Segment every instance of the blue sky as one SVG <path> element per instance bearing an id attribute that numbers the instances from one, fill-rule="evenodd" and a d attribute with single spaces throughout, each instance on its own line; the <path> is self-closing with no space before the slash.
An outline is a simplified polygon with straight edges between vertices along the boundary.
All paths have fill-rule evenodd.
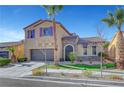
<path id="1" fill-rule="evenodd" d="M 88 37 L 97 36 L 97 26 L 104 31 L 105 38 L 108 40 L 111 40 L 117 30 L 115 27 L 109 28 L 108 27 L 106 24 L 101 22 L 101 19 L 107 17 L 107 11 L 111 11 L 114 12 L 116 8 L 120 7 L 124 7 L 122 6 L 64 6 L 63 10 L 56 16 L 56 20 L 62 23 L 68 30 L 68 31 L 77 33 L 80 37 Z M 0 42 L 17 41 L 24 39 L 24 33 L 23 28 L 28 25 L 40 19 L 47 19 L 47 15 L 45 11 L 42 7 L 37 5 L 38 6 L 29 5 L 31 6 L 0 6 Z M 124 25 L 123 28 L 124 30 Z"/>

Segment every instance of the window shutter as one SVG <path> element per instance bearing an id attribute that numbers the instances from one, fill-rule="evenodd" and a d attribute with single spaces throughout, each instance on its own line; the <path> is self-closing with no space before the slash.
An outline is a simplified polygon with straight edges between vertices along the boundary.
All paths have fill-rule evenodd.
<path id="1" fill-rule="evenodd" d="M 40 38 L 42 36 L 42 32 L 43 28 L 40 28 Z"/>
<path id="2" fill-rule="evenodd" d="M 30 31 L 27 31 L 27 38 L 30 38 Z"/>
<path id="3" fill-rule="evenodd" d="M 35 38 L 35 30 L 33 30 L 32 33 L 32 38 Z"/>

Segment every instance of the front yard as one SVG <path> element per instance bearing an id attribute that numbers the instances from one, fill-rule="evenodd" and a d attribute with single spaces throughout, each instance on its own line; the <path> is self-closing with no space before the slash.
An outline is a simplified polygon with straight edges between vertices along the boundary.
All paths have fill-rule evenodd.
<path id="1" fill-rule="evenodd" d="M 58 65 L 51 64 L 47 65 L 47 76 L 53 77 L 57 77 L 72 78 L 83 78 L 96 79 L 105 79 L 109 80 L 107 79 L 112 80 L 124 80 L 123 75 L 118 73 L 105 72 L 103 71 L 103 77 L 101 78 L 100 65 L 94 65 L 78 64 L 60 64 Z M 42 76 L 46 75 L 46 70 L 45 66 L 43 66 L 32 70 L 32 75 L 35 76 Z M 103 64 L 103 70 L 112 70 L 114 71 L 115 70 L 114 67 L 115 69 L 115 64 L 111 63 L 106 63 L 108 64 Z"/>

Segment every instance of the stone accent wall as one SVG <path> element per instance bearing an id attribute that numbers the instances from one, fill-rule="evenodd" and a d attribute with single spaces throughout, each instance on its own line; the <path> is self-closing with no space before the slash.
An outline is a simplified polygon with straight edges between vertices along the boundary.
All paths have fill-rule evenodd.
<path id="1" fill-rule="evenodd" d="M 124 39 L 123 35 L 121 31 L 120 30 L 117 34 L 116 39 L 117 37 L 116 48 L 116 58 L 115 56 L 116 61 L 117 65 L 116 63 L 118 69 L 123 69 L 124 67 Z"/>

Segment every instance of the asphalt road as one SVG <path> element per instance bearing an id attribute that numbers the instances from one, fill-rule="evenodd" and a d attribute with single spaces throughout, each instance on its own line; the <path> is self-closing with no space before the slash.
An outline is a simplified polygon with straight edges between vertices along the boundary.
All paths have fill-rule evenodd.
<path id="1" fill-rule="evenodd" d="M 49 81 L 39 81 L 31 80 L 17 79 L 4 78 L 0 78 L 0 87 L 83 87 L 83 85 L 70 83 L 64 82 L 55 82 L 51 81 L 53 82 Z"/>

